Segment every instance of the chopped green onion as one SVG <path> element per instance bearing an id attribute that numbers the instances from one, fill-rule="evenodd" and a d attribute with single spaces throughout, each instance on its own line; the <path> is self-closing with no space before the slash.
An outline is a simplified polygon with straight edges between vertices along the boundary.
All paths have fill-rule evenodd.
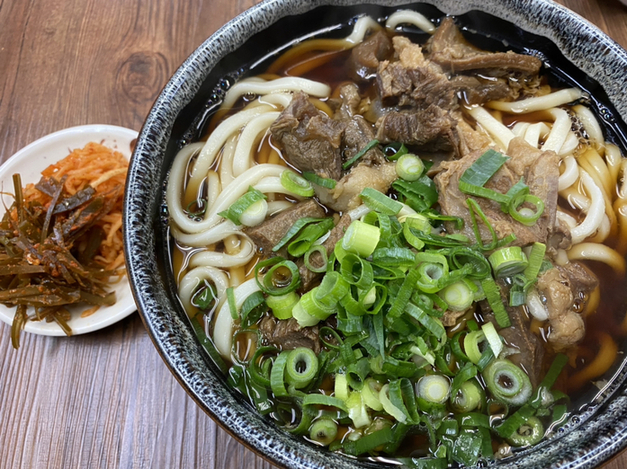
<path id="1" fill-rule="evenodd" d="M 240 311 L 241 327 L 246 328 L 257 322 L 262 315 L 266 312 L 268 307 L 263 294 L 259 290 L 250 295 L 245 299 Z"/>
<path id="2" fill-rule="evenodd" d="M 540 442 L 544 435 L 544 428 L 541 422 L 538 418 L 531 416 L 511 434 L 506 439 L 512 446 L 521 447 L 531 446 Z"/>
<path id="3" fill-rule="evenodd" d="M 300 257 L 305 254 L 316 241 L 331 230 L 334 227 L 333 218 L 326 218 L 319 222 L 307 225 L 289 244 L 287 249 L 289 254 L 294 257 Z"/>
<path id="4" fill-rule="evenodd" d="M 404 279 L 402 285 L 397 294 L 388 313 L 388 316 L 393 317 L 400 317 L 406 307 L 416 286 L 416 283 L 420 275 L 417 269 L 411 269 Z"/>
<path id="5" fill-rule="evenodd" d="M 399 202 L 394 200 L 377 190 L 372 188 L 367 187 L 360 192 L 360 196 L 366 206 L 371 209 L 386 215 L 397 215 L 404 206 Z"/>
<path id="6" fill-rule="evenodd" d="M 380 401 L 384 411 L 386 412 L 394 418 L 399 422 L 404 423 L 408 418 L 399 408 L 392 404 L 389 397 L 389 384 L 385 384 L 381 389 L 379 393 L 379 401 Z"/>
<path id="7" fill-rule="evenodd" d="M 494 251 L 489 257 L 489 261 L 492 266 L 496 277 L 510 277 L 524 271 L 528 265 L 527 259 L 521 248 L 517 246 L 511 246 Z"/>
<path id="8" fill-rule="evenodd" d="M 268 211 L 268 204 L 265 199 L 261 199 L 249 206 L 240 216 L 240 223 L 245 226 L 249 227 L 253 227 L 258 225 L 262 223 L 265 219 Z"/>
<path id="9" fill-rule="evenodd" d="M 393 161 L 397 160 L 402 156 L 408 153 L 408 149 L 404 144 L 396 142 L 389 145 L 385 147 L 383 151 L 389 161 Z"/>
<path id="10" fill-rule="evenodd" d="M 311 223 L 321 222 L 326 219 L 322 218 L 305 217 L 296 221 L 290 228 L 282 239 L 273 247 L 272 251 L 276 252 L 288 243 L 291 239 L 295 237 L 302 228 Z"/>
<path id="11" fill-rule="evenodd" d="M 361 437 L 355 440 L 348 439 L 344 442 L 343 449 L 345 453 L 355 456 L 371 451 L 383 445 L 390 443 L 394 440 L 394 433 L 390 427 L 386 426 L 386 427 Z"/>
<path id="12" fill-rule="evenodd" d="M 420 379 L 417 384 L 417 395 L 429 402 L 439 404 L 444 403 L 449 397 L 451 385 L 449 379 L 441 375 L 428 375 L 430 376 L 425 376 Z"/>
<path id="13" fill-rule="evenodd" d="M 397 179 L 391 186 L 404 198 L 404 202 L 418 212 L 425 211 L 434 205 L 438 200 L 438 194 L 436 186 L 432 179 L 424 173 L 418 180 L 411 182 L 400 179 Z"/>
<path id="14" fill-rule="evenodd" d="M 313 394 L 308 394 L 303 397 L 303 407 L 310 406 L 325 406 L 334 407 L 338 409 L 347 413 L 348 409 L 345 404 L 345 402 L 335 397 L 315 393 Z"/>
<path id="15" fill-rule="evenodd" d="M 342 169 L 345 170 L 352 166 L 356 161 L 362 157 L 369 151 L 378 145 L 379 141 L 377 139 L 373 139 L 363 148 L 359 151 L 351 158 L 342 165 Z"/>
<path id="16" fill-rule="evenodd" d="M 460 182 L 466 182 L 466 183 L 481 187 L 485 185 L 488 181 L 503 165 L 508 159 L 510 158 L 492 149 L 489 149 L 478 158 L 464 173 L 460 179 Z"/>
<path id="17" fill-rule="evenodd" d="M 372 254 L 372 263 L 381 266 L 399 267 L 406 268 L 416 265 L 416 255 L 411 249 L 400 247 L 387 247 L 385 248 L 377 248 Z"/>
<path id="18" fill-rule="evenodd" d="M 408 303 L 405 308 L 405 312 L 418 321 L 433 335 L 439 340 L 440 340 L 446 337 L 446 332 L 440 320 L 429 315 L 421 308 L 411 303 Z"/>
<path id="19" fill-rule="evenodd" d="M 465 311 L 471 306 L 474 300 L 474 296 L 473 293 L 465 282 L 459 281 L 448 286 L 437 293 L 447 304 L 452 311 Z"/>
<path id="20" fill-rule="evenodd" d="M 314 173 L 315 172 L 306 171 L 302 173 L 303 178 L 312 183 L 325 188 L 330 189 L 334 189 L 337 183 L 338 182 L 333 179 L 321 177 Z"/>
<path id="21" fill-rule="evenodd" d="M 228 210 L 219 213 L 218 215 L 222 217 L 230 220 L 237 225 L 241 225 L 242 223 L 240 219 L 243 213 L 258 201 L 266 199 L 266 196 L 261 192 L 255 189 L 251 186 L 246 193 L 231 205 Z"/>
<path id="22" fill-rule="evenodd" d="M 464 349 L 466 354 L 472 363 L 478 364 L 481 358 L 482 353 L 478 345 L 485 339 L 485 335 L 483 331 L 472 331 L 464 336 Z"/>
<path id="23" fill-rule="evenodd" d="M 477 280 L 481 280 L 491 275 L 491 268 L 489 262 L 482 253 L 473 248 L 462 246 L 452 247 L 447 255 L 451 260 L 451 264 L 458 269 L 466 265 L 471 265 L 473 269 L 469 272 L 468 277 Z"/>
<path id="24" fill-rule="evenodd" d="M 328 256 L 326 248 L 324 246 L 317 244 L 313 244 L 305 254 L 303 260 L 304 264 L 307 268 L 309 270 L 315 273 L 321 273 L 327 271 L 328 261 Z M 311 263 L 310 256 L 317 252 L 321 256 L 322 260 L 320 267 L 316 267 Z"/>
<path id="25" fill-rule="evenodd" d="M 266 299 L 267 306 L 271 309 L 273 314 L 277 319 L 282 320 L 288 319 L 292 317 L 292 310 L 301 297 L 295 292 L 291 292 L 284 295 L 276 296 L 268 296 Z"/>
<path id="26" fill-rule="evenodd" d="M 325 275 L 320 285 L 317 287 L 315 297 L 318 302 L 328 308 L 334 308 L 341 299 L 348 293 L 349 285 L 347 281 L 336 271 L 332 271 Z"/>
<path id="27" fill-rule="evenodd" d="M 482 373 L 487 387 L 494 397 L 508 404 L 518 406 L 527 402 L 532 392 L 532 387 L 529 378 L 525 372 L 508 360 L 504 359 L 497 359 L 491 362 Z"/>
<path id="28" fill-rule="evenodd" d="M 462 383 L 455 395 L 451 394 L 451 404 L 454 410 L 461 413 L 471 412 L 481 406 L 483 392 L 475 380 L 469 380 Z"/>
<path id="29" fill-rule="evenodd" d="M 463 193 L 474 196 L 488 199 L 496 201 L 502 204 L 510 204 L 511 199 L 508 195 L 500 193 L 491 189 L 480 186 L 473 185 L 460 180 L 459 185 L 459 190 Z"/>
<path id="30" fill-rule="evenodd" d="M 525 195 L 519 196 L 512 200 L 509 206 L 509 214 L 517 221 L 527 226 L 533 226 L 542 215 L 544 211 L 544 202 L 539 197 L 529 194 Z M 524 208 L 519 208 L 526 203 L 531 204 L 535 206 L 535 210 L 523 207 Z"/>
<path id="31" fill-rule="evenodd" d="M 266 354 L 270 353 L 275 354 L 279 352 L 277 348 L 269 346 L 267 347 L 259 347 L 255 352 L 249 363 L 249 367 L 248 368 L 251 379 L 259 385 L 267 388 L 271 388 L 271 381 L 269 375 L 269 368 L 272 364 Z"/>
<path id="32" fill-rule="evenodd" d="M 336 373 L 334 381 L 334 393 L 335 397 L 345 402 L 348 398 L 349 392 L 348 382 L 346 374 L 342 373 Z"/>
<path id="33" fill-rule="evenodd" d="M 492 350 L 494 357 L 498 357 L 503 349 L 503 343 L 494 326 L 492 323 L 488 322 L 481 327 L 483 331 L 486 339 Z"/>
<path id="34" fill-rule="evenodd" d="M 297 305 L 308 315 L 319 320 L 324 320 L 337 311 L 336 308 L 324 304 L 318 300 L 317 293 L 319 287 L 316 287 L 303 295 L 301 297 Z M 294 310 L 293 311 L 294 318 L 296 316 Z"/>
<path id="35" fill-rule="evenodd" d="M 490 307 L 494 313 L 497 324 L 501 327 L 509 327 L 511 324 L 508 314 L 503 304 L 499 287 L 492 278 L 486 278 L 480 283 L 485 294 Z"/>
<path id="36" fill-rule="evenodd" d="M 255 276 L 257 284 L 264 293 L 274 296 L 281 296 L 297 289 L 300 284 L 300 275 L 297 267 L 295 263 L 277 256 L 258 263 L 255 269 Z M 259 271 L 266 267 L 270 267 L 264 275 L 262 280 L 259 279 Z"/>
<path id="37" fill-rule="evenodd" d="M 325 446 L 327 446 L 336 439 L 338 431 L 337 425 L 331 418 L 323 417 L 316 420 L 311 426 L 309 435 L 312 440 Z"/>
<path id="38" fill-rule="evenodd" d="M 451 387 L 451 396 L 457 396 L 459 390 L 464 383 L 473 378 L 477 375 L 477 367 L 468 361 L 455 375 Z"/>
<path id="39" fill-rule="evenodd" d="M 408 153 L 399 158 L 396 164 L 396 171 L 398 176 L 404 180 L 412 182 L 418 180 L 422 174 L 425 168 L 424 164 L 420 158 L 413 154 Z"/>
<path id="40" fill-rule="evenodd" d="M 477 202 L 469 197 L 466 201 L 469 208 L 474 234 L 480 249 L 486 251 L 493 250 L 496 246 L 498 241 L 496 233 L 494 229 L 491 225 L 488 219 Z M 488 244 L 484 244 L 481 235 L 478 223 L 476 218 L 478 215 L 487 228 L 491 236 L 491 240 Z"/>
<path id="41" fill-rule="evenodd" d="M 372 225 L 367 224 L 358 220 L 354 220 L 346 231 L 342 239 L 342 248 L 347 251 L 355 253 L 364 258 L 365 258 L 371 255 L 379 242 L 380 236 L 380 229 Z"/>
<path id="42" fill-rule="evenodd" d="M 351 392 L 346 402 L 346 406 L 348 409 L 348 416 L 352 420 L 354 428 L 360 428 L 368 426 L 372 423 L 366 407 L 364 403 L 360 392 Z"/>
<path id="43" fill-rule="evenodd" d="M 235 320 L 239 319 L 239 316 L 236 304 L 233 287 L 230 287 L 226 289 L 227 300 L 229 308 L 230 313 L 233 320 Z"/>
<path id="44" fill-rule="evenodd" d="M 362 395 L 364 402 L 364 404 L 375 411 L 380 411 L 384 409 L 380 401 L 379 395 L 382 387 L 381 383 L 372 378 L 366 378 L 362 391 Z"/>
<path id="45" fill-rule="evenodd" d="M 529 262 L 527 267 L 524 271 L 524 275 L 529 282 L 535 281 L 540 271 L 546 250 L 546 245 L 542 243 L 536 242 L 532 245 L 528 258 Z"/>
<path id="46" fill-rule="evenodd" d="M 285 386 L 285 380 L 284 376 L 289 352 L 285 351 L 279 354 L 275 359 L 272 367 L 270 379 L 271 383 L 271 390 L 276 397 L 287 397 L 289 394 Z"/>
<path id="47" fill-rule="evenodd" d="M 373 270 L 371 263 L 352 253 L 348 253 L 342 260 L 340 263 L 340 272 L 346 281 L 360 289 L 365 289 L 371 287 L 374 279 Z"/>
<path id="48" fill-rule="evenodd" d="M 290 170 L 286 170 L 281 173 L 280 180 L 282 186 L 287 190 L 297 195 L 304 197 L 311 197 L 315 194 L 312 184 L 307 180 L 293 171 Z"/>
<path id="49" fill-rule="evenodd" d="M 317 374 L 319 365 L 317 356 L 310 348 L 300 347 L 290 351 L 286 363 L 285 374 L 286 382 L 297 389 L 301 389 L 307 386 L 313 381 Z"/>

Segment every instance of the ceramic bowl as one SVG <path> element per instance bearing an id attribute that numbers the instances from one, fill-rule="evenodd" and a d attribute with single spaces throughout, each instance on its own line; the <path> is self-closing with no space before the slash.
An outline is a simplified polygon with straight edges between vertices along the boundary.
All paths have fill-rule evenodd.
<path id="1" fill-rule="evenodd" d="M 455 15 L 468 34 L 476 34 L 486 48 L 510 48 L 541 56 L 556 81 L 575 82 L 593 95 L 592 105 L 625 148 L 625 122 L 627 114 L 627 53 L 587 21 L 549 0 L 430 0 L 410 5 L 401 0 L 271 0 L 262 2 L 231 21 L 209 38 L 187 59 L 170 80 L 154 105 L 141 132 L 130 167 L 125 204 L 125 241 L 128 271 L 138 308 L 157 349 L 180 383 L 199 405 L 230 433 L 250 448 L 277 465 L 292 468 L 342 467 L 346 469 L 381 466 L 368 461 L 351 459 L 316 447 L 279 429 L 254 412 L 242 396 L 227 387 L 225 377 L 196 337 L 176 297 L 167 248 L 167 213 L 164 202 L 165 181 L 174 156 L 180 147 L 202 135 L 202 118 L 217 105 L 225 89 L 252 65 L 293 39 L 322 30 L 333 36 L 339 26 L 362 12 L 380 19 L 399 7 L 416 9 L 434 20 L 446 14 Z M 624 364 L 618 363 L 613 370 L 617 377 L 573 415 L 554 437 L 495 465 L 530 468 L 563 467 L 595 467 L 627 445 L 627 394 Z"/>

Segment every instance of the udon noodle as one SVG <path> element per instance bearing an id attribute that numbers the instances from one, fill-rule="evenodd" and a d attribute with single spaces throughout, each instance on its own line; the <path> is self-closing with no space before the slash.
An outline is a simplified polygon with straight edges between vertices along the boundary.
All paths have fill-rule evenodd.
<path id="1" fill-rule="evenodd" d="M 389 17 L 383 26 L 368 17 L 360 17 L 346 39 L 310 39 L 286 51 L 260 76 L 245 78 L 231 86 L 211 122 L 207 140 L 183 146 L 172 164 L 166 194 L 173 244 L 173 263 L 181 303 L 191 318 L 201 323 L 222 359 L 232 365 L 229 382 L 247 394 L 258 411 L 313 442 L 354 455 L 426 456 L 434 464 L 475 464 L 480 457 L 505 457 L 513 448 L 535 444 L 566 420 L 567 392 L 576 392 L 611 369 L 618 352 L 615 336 L 586 321 L 617 304 L 602 282 L 624 279 L 627 248 L 627 164 L 618 146 L 605 139 L 603 129 L 579 88 L 552 89 L 545 82 L 506 71 L 492 76 L 482 67 L 477 71 L 456 59 L 436 65 L 438 27 L 419 13 L 400 10 Z M 483 91 L 497 82 L 519 83 L 514 97 L 473 101 L 468 91 L 458 91 L 454 114 L 464 150 L 410 141 L 379 142 L 386 106 L 376 102 L 376 89 L 383 95 L 385 67 L 401 64 L 411 70 L 446 72 L 447 80 L 479 80 Z M 362 76 L 352 118 L 379 132 L 367 147 L 343 149 L 341 174 L 332 175 L 332 167 L 304 167 L 290 155 L 290 142 L 277 137 L 284 116 L 304 122 L 293 112 L 302 96 L 318 120 L 334 123 L 346 102 L 348 74 L 323 82 L 318 79 L 329 64 L 345 62 L 380 32 L 395 49 L 376 58 L 375 68 Z M 526 242 L 500 228 L 486 210 L 486 197 L 504 204 L 516 181 L 502 191 L 498 187 L 499 167 L 474 186 L 462 211 L 449 208 L 447 179 L 470 154 L 482 154 L 458 179 L 462 182 L 488 153 L 513 162 L 516 146 L 543 157 L 526 170 L 517 208 L 502 209 L 533 230 L 550 214 L 550 200 L 537 200 L 531 180 L 551 153 L 559 164 L 552 190 L 560 194 L 549 233 L 562 238 Z M 286 254 L 285 247 L 263 248 L 257 240 L 259 228 L 309 202 L 313 191 L 325 214 L 295 217 L 278 238 L 297 225 L 292 237 L 314 224 L 310 219 L 331 220 L 306 250 L 306 256 Z M 405 245 L 385 245 L 384 234 L 371 246 L 398 260 L 377 263 L 377 255 L 350 244 L 354 226 L 369 226 L 356 237 L 375 231 L 401 237 Z M 308 292 L 323 290 L 332 297 L 344 279 L 358 298 L 340 297 L 325 317 L 307 310 Z M 421 176 L 441 194 L 437 204 L 422 211 L 403 189 Z M 514 323 L 520 316 L 526 336 L 546 349 L 526 351 L 506 333 L 498 312 L 505 309 Z M 381 175 L 390 169 L 404 184 L 383 183 L 370 172 L 354 197 L 343 201 L 352 188 L 347 177 L 369 164 Z M 471 254 L 455 265 L 454 252 L 482 252 L 480 263 L 490 261 L 493 274 L 487 281 L 470 275 Z M 422 49 L 401 36 L 397 27 L 410 24 L 433 37 Z M 398 277 L 384 275 L 361 292 L 364 264 L 373 261 L 375 273 L 401 271 Z M 314 361 L 321 374 L 303 384 L 289 377 L 290 365 L 299 377 Z M 415 289 L 420 268 L 430 269 L 436 288 Z M 406 93 L 393 110 L 402 114 L 421 99 Z M 402 142 L 419 156 L 401 168 Z M 408 316 L 400 323 L 393 311 L 404 294 Z M 460 50 L 481 61 L 486 55 L 461 40 Z M 385 161 L 364 162 L 372 148 L 384 150 Z M 290 339 L 282 342 L 277 331 L 290 321 Z M 359 317 L 361 331 L 348 331 L 352 312 Z M 521 355 L 535 354 L 538 377 Z M 472 219 L 474 233 L 452 227 L 465 217 L 467 229 Z M 560 295 L 570 298 L 568 307 L 557 317 Z M 455 308 L 456 296 L 470 294 L 471 302 Z M 318 254 L 324 261 L 321 275 L 311 260 Z M 412 165 L 426 163 L 427 168 L 414 178 Z M 302 273 L 317 277 L 307 291 Z M 442 274 L 447 279 L 456 272 L 457 281 L 436 283 Z M 487 290 L 495 284 L 500 308 Z M 337 241 L 333 227 L 345 223 Z M 496 251 L 510 270 L 504 275 Z M 324 311 L 324 296 L 313 300 Z M 315 337 L 298 335 L 315 329 Z M 292 304 L 275 306 L 278 298 Z M 355 261 L 346 268 L 346 255 Z M 402 255 L 416 260 L 406 264 Z M 281 296 L 271 292 L 287 288 Z"/>

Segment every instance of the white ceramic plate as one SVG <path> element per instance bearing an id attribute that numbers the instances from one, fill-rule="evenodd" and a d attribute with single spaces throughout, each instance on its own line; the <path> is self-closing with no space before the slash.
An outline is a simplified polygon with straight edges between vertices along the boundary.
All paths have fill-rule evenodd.
<path id="1" fill-rule="evenodd" d="M 119 151 L 129 159 L 131 154 L 131 142 L 137 138 L 138 132 L 126 128 L 108 125 L 86 125 L 66 129 L 52 133 L 28 145 L 16 153 L 0 167 L 0 190 L 13 193 L 12 175 L 20 172 L 23 186 L 40 181 L 42 171 L 51 164 L 58 161 L 77 148 L 82 148 L 89 142 L 94 141 Z M 116 291 L 117 303 L 108 307 L 102 307 L 93 314 L 85 318 L 80 318 L 80 313 L 84 308 L 79 307 L 69 308 L 72 316 L 68 323 L 74 335 L 88 333 L 108 326 L 126 317 L 137 309 L 136 308 L 127 278 L 125 275 L 122 280 L 111 286 Z M 61 328 L 54 322 L 36 321 L 27 321 L 24 331 L 37 334 L 55 336 L 65 335 Z M 10 325 L 15 313 L 15 308 L 8 308 L 0 303 L 0 319 Z M 3 196 L 4 204 L 0 204 L 0 218 L 5 214 L 5 208 L 13 203 L 12 197 Z"/>

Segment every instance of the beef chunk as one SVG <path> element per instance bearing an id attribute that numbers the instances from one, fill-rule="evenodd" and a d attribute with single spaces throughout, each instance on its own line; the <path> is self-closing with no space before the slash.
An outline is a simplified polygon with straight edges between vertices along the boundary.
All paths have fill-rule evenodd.
<path id="1" fill-rule="evenodd" d="M 341 175 L 341 158 L 340 145 L 344 126 L 341 121 L 331 119 L 319 111 L 309 102 L 308 97 L 305 93 L 300 92 L 295 94 L 292 101 L 283 111 L 271 127 L 272 138 L 283 150 L 285 158 L 298 169 L 302 171 L 312 171 L 323 177 L 339 179 Z"/>
<path id="2" fill-rule="evenodd" d="M 377 74 L 377 83 L 380 96 L 385 106 L 395 105 L 410 107 L 414 109 L 427 109 L 431 104 L 446 110 L 456 109 L 457 105 L 456 90 L 439 66 L 424 59 L 419 45 L 411 43 L 408 39 L 400 36 L 393 39 L 395 49 L 399 57 L 399 61 L 395 62 L 383 61 L 379 66 Z"/>
<path id="3" fill-rule="evenodd" d="M 320 353 L 320 344 L 318 326 L 301 328 L 293 317 L 287 320 L 278 320 L 271 315 L 262 318 L 259 329 L 264 338 L 270 343 L 284 350 L 292 350 L 301 347 L 305 347 L 312 350 L 316 353 Z"/>
<path id="4" fill-rule="evenodd" d="M 482 198 L 475 198 L 500 240 L 513 232 L 517 237 L 513 244 L 519 246 L 525 246 L 536 241 L 546 243 L 548 238 L 555 233 L 558 190 L 559 158 L 553 151 L 544 152 L 529 145 L 521 138 L 516 138 L 511 141 L 507 154 L 510 158 L 498 172 L 487 182 L 486 187 L 504 194 L 523 177 L 531 193 L 544 201 L 545 207 L 541 216 L 533 226 L 526 226 L 516 221 L 508 214 L 503 213 L 498 202 Z M 482 154 L 483 150 L 466 155 L 462 159 L 441 163 L 441 172 L 434 178 L 438 188 L 440 208 L 443 214 L 461 217 L 466 222 L 462 233 L 474 240 L 472 222 L 466 200 L 468 196 L 459 190 L 459 180 L 463 174 Z M 491 236 L 487 228 L 480 223 L 480 232 L 483 243 L 490 242 Z"/>
<path id="5" fill-rule="evenodd" d="M 334 249 L 337 242 L 343 237 L 346 230 L 352 222 L 351 218 L 348 214 L 344 214 L 340 219 L 335 227 L 331 231 L 329 237 L 324 241 L 322 245 L 328 255 L 330 256 Z M 299 268 L 299 273 L 301 277 L 301 285 L 300 289 L 304 292 L 308 291 L 314 287 L 316 283 L 321 277 L 322 273 L 313 272 L 306 267 L 303 262 L 299 260 L 297 264 Z M 321 267 L 323 264 L 323 259 L 321 253 L 315 252 L 308 258 L 311 265 L 317 268 Z"/>
<path id="6" fill-rule="evenodd" d="M 371 165 L 362 163 L 352 167 L 351 171 L 338 182 L 335 188 L 330 190 L 317 186 L 315 187 L 316 193 L 321 203 L 335 211 L 342 212 L 354 209 L 361 205 L 361 199 L 359 195 L 365 187 L 370 187 L 384 193 L 388 191 L 391 185 L 397 178 L 395 163 L 386 163 L 379 165 Z"/>
<path id="7" fill-rule="evenodd" d="M 299 203 L 281 212 L 275 216 L 266 220 L 258 226 L 246 229 L 246 233 L 255 244 L 257 248 L 263 255 L 268 256 L 273 255 L 272 248 L 284 237 L 287 232 L 296 221 L 304 217 L 322 218 L 326 216 L 325 211 L 314 200 L 308 200 Z M 286 257 L 285 249 L 278 251 L 278 254 Z"/>
<path id="8" fill-rule="evenodd" d="M 539 73 L 542 62 L 535 57 L 508 52 L 502 52 L 494 53 L 481 50 L 467 42 L 455 24 L 452 18 L 445 18 L 427 44 L 427 48 L 430 52 L 429 59 L 438 64 L 444 69 L 455 73 L 473 70 L 487 70 L 494 69 L 505 72 L 515 71 L 530 75 Z"/>
<path id="9" fill-rule="evenodd" d="M 451 83 L 461 95 L 466 103 L 471 104 L 481 104 L 495 100 L 513 100 L 518 97 L 518 93 L 510 87 L 508 83 L 503 79 L 496 78 L 494 79 L 482 79 L 478 77 L 463 75 L 459 75 L 451 78 Z"/>
<path id="10" fill-rule="evenodd" d="M 376 71 L 380 61 L 387 59 L 392 54 L 392 42 L 384 31 L 377 31 L 351 50 L 349 65 L 353 77 L 357 80 L 367 80 L 373 77 Z"/>
<path id="11" fill-rule="evenodd" d="M 377 123 L 377 132 L 376 137 L 381 143 L 399 142 L 409 145 L 419 146 L 423 151 L 454 151 L 458 145 L 458 137 L 456 131 L 456 122 L 449 113 L 434 105 L 430 105 L 427 109 L 417 112 L 403 111 L 399 112 L 395 111 L 387 112 Z"/>
<path id="12" fill-rule="evenodd" d="M 590 292 L 598 286 L 598 280 L 595 275 L 579 262 L 573 262 L 562 266 L 558 266 L 545 272 L 539 277 L 537 286 L 540 297 L 547 309 L 550 328 L 548 340 L 557 352 L 568 348 L 579 342 L 585 334 L 585 326 L 582 318 L 579 313 L 583 308 Z"/>

